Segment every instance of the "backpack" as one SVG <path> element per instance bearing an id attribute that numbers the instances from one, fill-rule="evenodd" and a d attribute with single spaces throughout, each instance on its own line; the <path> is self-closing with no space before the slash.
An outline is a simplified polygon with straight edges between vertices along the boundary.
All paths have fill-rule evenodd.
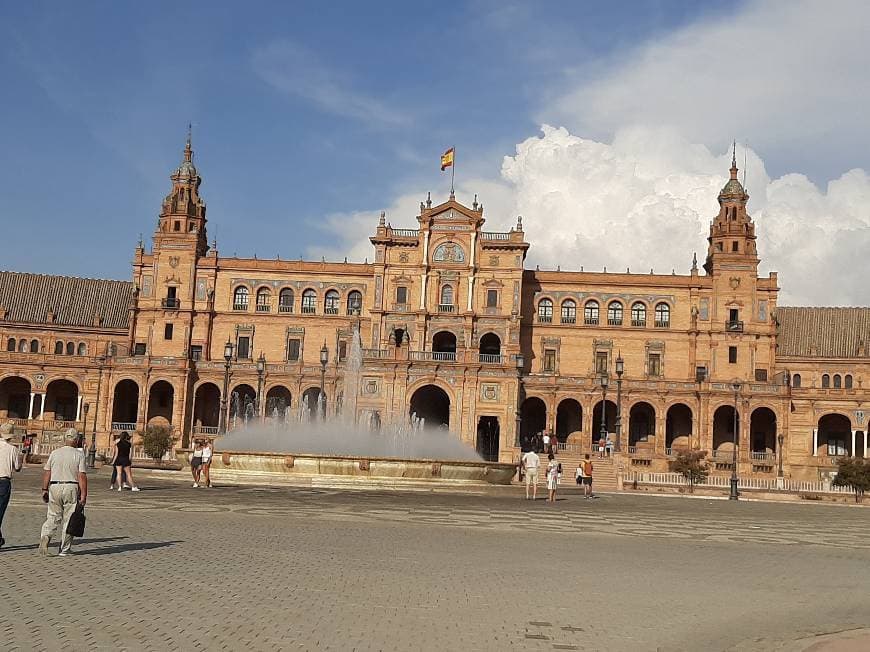
<path id="1" fill-rule="evenodd" d="M 593 466 L 590 460 L 585 460 L 583 466 L 583 472 L 584 476 L 588 477 L 592 477 Z"/>
<path id="2" fill-rule="evenodd" d="M 557 472 L 560 476 L 562 473 L 562 467 L 561 463 L 558 463 L 557 470 Z"/>

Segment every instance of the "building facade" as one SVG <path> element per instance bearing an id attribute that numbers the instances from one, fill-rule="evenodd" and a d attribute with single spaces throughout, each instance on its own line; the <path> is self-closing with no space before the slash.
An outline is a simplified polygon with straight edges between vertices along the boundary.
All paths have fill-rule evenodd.
<path id="1" fill-rule="evenodd" d="M 694 261 L 689 275 L 528 270 L 523 266 L 528 248 L 520 218 L 510 232 L 486 232 L 483 204 L 462 205 L 451 195 L 445 203 L 421 202 L 417 229 L 393 229 L 383 214 L 372 238 L 373 262 L 360 264 L 222 257 L 208 242 L 201 182 L 189 140 L 162 206 L 149 252 L 141 242 L 134 252 L 132 281 L 109 281 L 0 272 L 0 417 L 50 442 L 63 427 L 78 426 L 102 448 L 112 431 L 140 431 L 153 422 L 170 426 L 183 446 L 195 435 L 211 436 L 251 419 L 318 418 L 319 411 L 349 410 L 373 426 L 418 417 L 430 425 L 444 425 L 487 458 L 511 461 L 543 431 L 555 432 L 564 449 L 581 452 L 609 434 L 623 464 L 662 471 L 679 448 L 706 449 L 719 470 L 729 470 L 736 436 L 740 472 L 818 479 L 843 455 L 868 455 L 864 408 L 870 309 L 780 307 L 777 274 L 759 277 L 755 229 L 734 161 L 710 227 L 708 252 L 701 268 Z M 345 395 L 345 372 L 358 332 L 362 348 L 358 396 Z"/>

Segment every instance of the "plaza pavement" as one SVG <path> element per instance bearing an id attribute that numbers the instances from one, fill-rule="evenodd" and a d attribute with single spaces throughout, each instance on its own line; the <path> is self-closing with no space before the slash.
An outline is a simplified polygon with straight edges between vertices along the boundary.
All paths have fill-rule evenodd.
<path id="1" fill-rule="evenodd" d="M 0 648 L 7 650 L 697 650 L 860 650 L 869 639 L 858 629 L 870 626 L 870 513 L 866 509 L 824 505 L 754 503 L 609 494 L 590 501 L 568 491 L 556 505 L 522 500 L 519 487 L 513 495 L 232 486 L 196 490 L 177 480 L 139 475 L 142 493 L 109 492 L 106 472 L 93 474 L 86 537 L 75 544 L 73 557 L 43 559 L 35 551 L 45 510 L 38 488 L 38 469 L 31 467 L 15 479 L 13 499 L 3 528 L 8 544 L 0 553 Z"/>

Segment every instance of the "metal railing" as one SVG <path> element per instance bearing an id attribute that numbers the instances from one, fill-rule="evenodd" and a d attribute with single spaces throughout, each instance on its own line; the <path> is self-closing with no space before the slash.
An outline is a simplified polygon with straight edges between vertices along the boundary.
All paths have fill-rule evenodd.
<path id="1" fill-rule="evenodd" d="M 479 362 L 483 363 L 494 364 L 502 364 L 504 361 L 504 356 L 500 354 L 493 354 L 479 353 Z"/>
<path id="2" fill-rule="evenodd" d="M 233 311 L 247 311 L 248 309 L 248 305 L 247 303 L 241 304 L 243 303 L 234 303 L 233 306 Z"/>
<path id="3" fill-rule="evenodd" d="M 744 322 L 740 320 L 728 320 L 725 325 L 727 331 L 732 332 L 744 332 Z"/>
<path id="4" fill-rule="evenodd" d="M 668 320 L 656 320 L 654 323 L 655 328 L 669 328 L 670 326 L 670 321 Z"/>
<path id="5" fill-rule="evenodd" d="M 422 351 L 410 351 L 410 360 L 427 361 L 450 362 L 455 362 L 457 358 L 456 352 L 444 352 Z"/>
<path id="6" fill-rule="evenodd" d="M 599 318 L 597 317 L 585 317 L 584 320 L 584 324 L 587 325 L 599 325 Z"/>
<path id="7" fill-rule="evenodd" d="M 278 308 L 278 312 L 281 313 L 293 313 L 293 305 L 291 304 L 279 304 Z"/>
<path id="8" fill-rule="evenodd" d="M 340 310 L 336 307 L 326 307 L 324 310 L 324 314 L 329 315 L 338 315 Z"/>
<path id="9" fill-rule="evenodd" d="M 438 304 L 438 312 L 445 313 L 455 313 L 455 306 L 451 304 Z"/>
<path id="10" fill-rule="evenodd" d="M 180 308 L 180 300 L 176 298 L 171 298 L 167 297 L 167 298 L 162 299 L 161 303 L 163 308 Z"/>
<path id="11" fill-rule="evenodd" d="M 481 232 L 480 235 L 482 240 L 510 240 L 510 233 L 496 232 Z"/>
<path id="12" fill-rule="evenodd" d="M 764 452 L 752 451 L 750 454 L 750 459 L 753 461 L 757 461 L 774 462 L 776 459 L 775 453 L 768 452 Z"/>
<path id="13" fill-rule="evenodd" d="M 256 307 L 256 312 L 270 312 L 271 310 L 271 305 L 269 304 L 257 304 Z"/>
<path id="14" fill-rule="evenodd" d="M 316 310 L 317 309 L 313 306 L 307 306 L 303 305 L 300 311 L 304 314 L 315 314 Z"/>
<path id="15" fill-rule="evenodd" d="M 393 236 L 398 237 L 413 237 L 415 238 L 419 236 L 419 230 L 411 229 L 399 229 L 391 228 L 389 230 Z"/>
<path id="16" fill-rule="evenodd" d="M 608 318 L 607 322 L 609 326 L 622 326 L 623 320 L 620 318 Z"/>
<path id="17" fill-rule="evenodd" d="M 812 481 L 803 481 L 784 478 L 750 477 L 744 476 L 738 478 L 738 488 L 778 491 L 849 494 L 854 491 L 850 486 L 843 487 L 835 486 L 828 482 Z M 688 481 L 682 474 L 669 473 L 629 472 L 625 479 L 629 482 L 635 482 L 642 484 L 688 486 Z M 700 487 L 716 487 L 724 489 L 728 488 L 730 484 L 730 477 L 721 475 L 711 475 L 703 482 L 694 484 Z"/>
<path id="18" fill-rule="evenodd" d="M 130 432 L 135 432 L 137 429 L 137 423 L 113 422 L 111 424 L 111 430 L 114 431 L 121 432 L 125 431 Z"/>
<path id="19" fill-rule="evenodd" d="M 391 349 L 362 349 L 363 358 L 372 358 L 379 359 L 390 358 L 392 357 L 392 353 Z"/>
<path id="20" fill-rule="evenodd" d="M 576 317 L 574 316 L 564 316 L 564 314 L 561 318 L 561 323 L 566 324 L 575 324 L 576 322 Z"/>
<path id="21" fill-rule="evenodd" d="M 206 426 L 198 425 L 194 426 L 193 430 L 195 434 L 202 434 L 215 435 L 219 434 L 219 426 Z"/>
<path id="22" fill-rule="evenodd" d="M 552 323 L 552 315 L 546 315 L 538 314 L 537 319 L 539 324 L 540 323 L 548 323 L 546 324 Z"/>
<path id="23" fill-rule="evenodd" d="M 632 319 L 631 322 L 631 326 L 634 327 L 646 327 L 646 321 L 645 319 L 641 320 Z"/>

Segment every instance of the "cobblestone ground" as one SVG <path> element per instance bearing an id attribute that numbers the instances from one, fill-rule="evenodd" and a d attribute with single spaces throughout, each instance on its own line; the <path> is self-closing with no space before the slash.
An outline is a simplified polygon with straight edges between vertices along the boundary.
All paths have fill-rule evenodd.
<path id="1" fill-rule="evenodd" d="M 75 544 L 73 557 L 43 559 L 37 553 L 38 532 L 45 513 L 38 491 L 38 469 L 27 469 L 17 478 L 4 529 L 8 545 L 0 553 L 0 648 L 5 650 L 58 649 L 200 650 L 225 649 L 268 650 L 787 650 L 807 648 L 812 636 L 870 626 L 870 511 L 855 508 L 612 495 L 589 501 L 570 493 L 555 505 L 510 496 L 387 492 L 235 486 L 198 489 L 170 480 L 140 476 L 142 492 L 109 493 L 106 474 L 93 475 L 86 537 Z"/>

